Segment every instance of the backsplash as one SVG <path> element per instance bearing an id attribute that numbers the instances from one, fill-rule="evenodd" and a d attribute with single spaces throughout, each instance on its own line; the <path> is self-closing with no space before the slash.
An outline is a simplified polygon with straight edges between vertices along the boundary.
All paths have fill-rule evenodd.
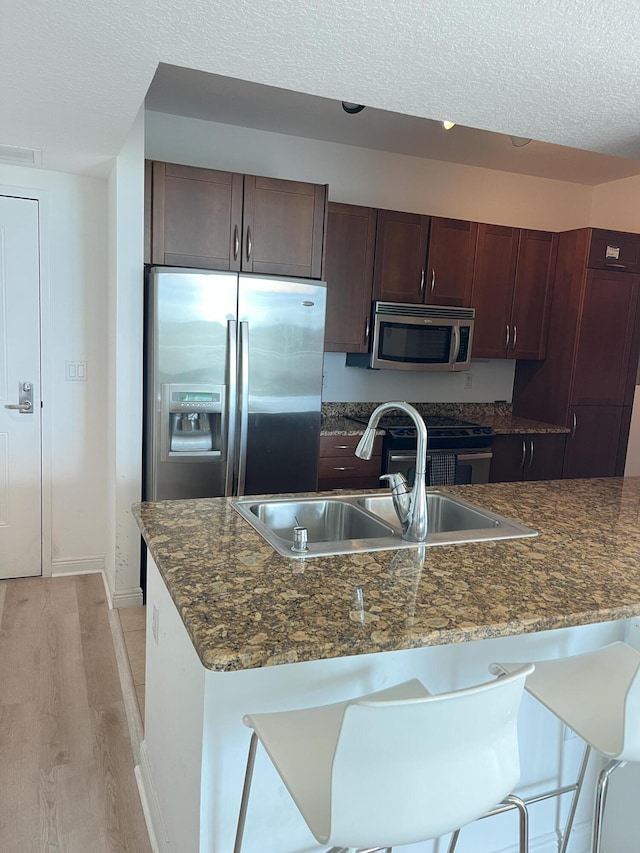
<path id="1" fill-rule="evenodd" d="M 423 415 L 445 415 L 455 417 L 473 422 L 479 421 L 487 417 L 509 417 L 512 413 L 512 403 L 419 403 L 411 403 Z M 372 402 L 330 402 L 322 404 L 321 411 L 323 419 L 348 416 L 363 417 L 368 417 L 379 404 Z"/>

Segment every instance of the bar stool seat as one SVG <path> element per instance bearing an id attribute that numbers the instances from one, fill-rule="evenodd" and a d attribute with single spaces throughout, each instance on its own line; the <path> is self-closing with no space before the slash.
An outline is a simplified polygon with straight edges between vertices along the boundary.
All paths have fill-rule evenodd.
<path id="1" fill-rule="evenodd" d="M 609 760 L 599 777 L 594 816 L 592 851 L 596 853 L 600 850 L 602 823 L 608 781 L 612 771 L 628 762 L 640 760 L 640 653 L 624 642 L 616 642 L 594 651 L 554 660 L 536 661 L 534 672 L 527 677 L 526 689 L 539 701 L 585 741 L 586 749 L 577 782 L 570 788 L 575 791 L 560 853 L 566 850 L 590 752 L 592 748 Z M 494 674 L 519 672 L 523 663 L 493 663 L 490 669 Z M 559 789 L 549 795 L 564 793 L 567 789 Z"/>
<path id="2" fill-rule="evenodd" d="M 245 725 L 253 729 L 234 851 L 241 851 L 257 743 L 259 739 L 316 840 L 333 851 L 376 850 L 433 839 L 485 815 L 507 797 L 519 778 L 517 716 L 526 677 L 534 668 L 526 666 L 509 676 L 459 691 L 433 695 L 416 679 L 352 700 L 317 707 L 244 716 Z M 527 853 L 527 808 L 514 796 L 501 809 L 516 807 L 520 813 L 520 851 Z"/>

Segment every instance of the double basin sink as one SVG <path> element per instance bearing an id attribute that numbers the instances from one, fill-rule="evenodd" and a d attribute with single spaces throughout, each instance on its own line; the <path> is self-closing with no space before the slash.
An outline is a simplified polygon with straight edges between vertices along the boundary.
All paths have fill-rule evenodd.
<path id="1" fill-rule="evenodd" d="M 427 491 L 429 533 L 425 544 L 402 540 L 401 529 L 390 493 L 385 491 L 368 494 L 341 495 L 336 497 L 252 498 L 233 501 L 232 505 L 278 553 L 288 557 L 314 557 L 392 549 L 455 544 L 536 536 L 537 532 L 514 521 L 441 491 Z M 300 550 L 299 530 L 304 528 L 304 550 Z M 297 543 L 294 531 L 297 527 L 298 531 Z"/>

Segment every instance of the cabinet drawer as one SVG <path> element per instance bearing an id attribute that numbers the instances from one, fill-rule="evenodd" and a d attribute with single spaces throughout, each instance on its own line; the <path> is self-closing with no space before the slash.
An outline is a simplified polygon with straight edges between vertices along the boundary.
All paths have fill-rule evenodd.
<path id="1" fill-rule="evenodd" d="M 355 457 L 354 452 L 360 440 L 361 435 L 352 435 L 350 436 L 321 436 L 320 441 L 320 458 L 327 457 Z M 382 436 L 376 436 L 374 443 L 372 456 L 380 456 L 382 451 Z"/>
<path id="2" fill-rule="evenodd" d="M 339 457 L 321 457 L 319 461 L 319 471 L 318 475 L 320 480 L 327 479 L 337 479 L 361 477 L 376 477 L 380 475 L 381 471 L 381 456 L 373 456 L 369 461 L 353 456 L 351 458 Z"/>
<path id="3" fill-rule="evenodd" d="M 599 229 L 593 229 L 591 239 L 589 253 L 588 268 L 615 269 L 623 271 L 640 272 L 640 235 Z"/>

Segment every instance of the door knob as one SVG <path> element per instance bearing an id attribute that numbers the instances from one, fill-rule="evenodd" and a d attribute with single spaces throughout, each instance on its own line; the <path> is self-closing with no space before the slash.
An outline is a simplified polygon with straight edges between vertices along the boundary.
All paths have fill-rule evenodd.
<path id="1" fill-rule="evenodd" d="M 5 404 L 5 409 L 15 410 L 21 413 L 33 413 L 33 383 L 26 381 L 20 381 L 18 384 L 18 394 L 19 402 L 16 404 Z"/>
<path id="2" fill-rule="evenodd" d="M 12 410 L 16 410 L 22 413 L 26 413 L 31 411 L 33 405 L 28 401 L 16 404 L 5 404 L 4 408 Z"/>

